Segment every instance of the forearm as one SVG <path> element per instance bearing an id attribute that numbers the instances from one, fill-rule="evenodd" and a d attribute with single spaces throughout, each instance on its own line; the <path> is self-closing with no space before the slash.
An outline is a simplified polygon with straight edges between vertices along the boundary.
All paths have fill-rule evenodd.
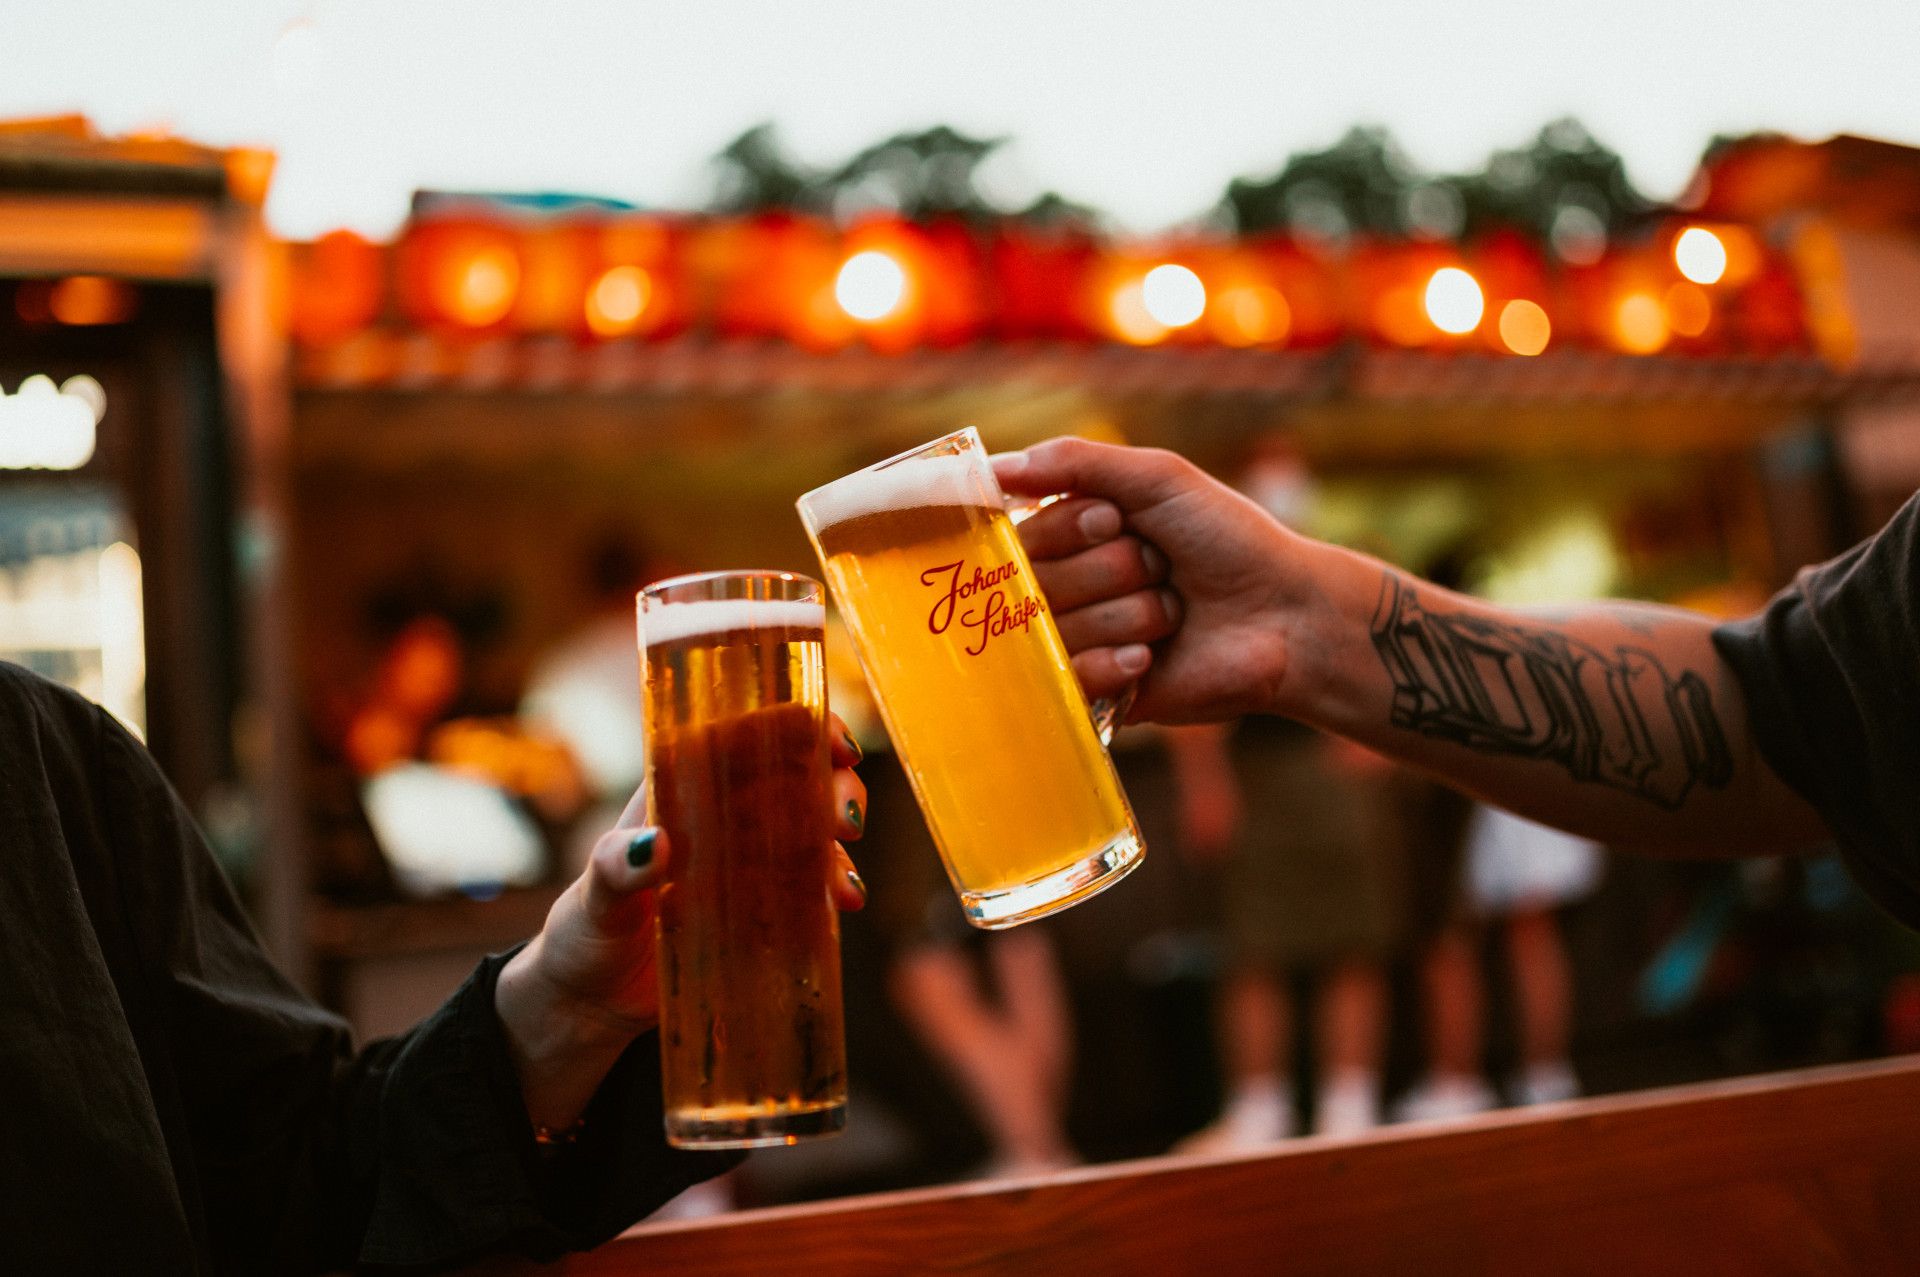
<path id="1" fill-rule="evenodd" d="M 1419 582 L 1365 557 L 1316 545 L 1310 575 L 1317 587 L 1291 620 L 1293 664 L 1283 682 L 1281 711 L 1342 733 L 1512 811 L 1614 844 L 1675 854 L 1740 855 L 1796 850 L 1822 836 L 1818 819 L 1768 768 L 1753 747 L 1740 688 L 1713 648 L 1708 617 L 1641 604 L 1597 603 L 1569 612 L 1520 614 Z"/>

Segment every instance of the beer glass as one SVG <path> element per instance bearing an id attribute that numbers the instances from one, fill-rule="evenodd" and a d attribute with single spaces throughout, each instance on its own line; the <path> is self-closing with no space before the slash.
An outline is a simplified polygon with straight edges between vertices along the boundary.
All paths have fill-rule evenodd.
<path id="1" fill-rule="evenodd" d="M 837 1133 L 846 1123 L 846 1077 L 837 914 L 829 898 L 833 816 L 823 645 L 824 603 L 819 582 L 783 572 L 725 572 L 675 578 L 645 588 L 638 601 L 651 820 L 667 832 L 671 852 L 657 900 L 657 941 L 665 1130 L 670 1143 L 684 1147 L 755 1147 Z"/>
<path id="2" fill-rule="evenodd" d="M 797 502 L 898 753 L 969 922 L 986 929 L 1007 928 L 1065 908 L 1113 884 L 1139 863 L 1145 849 L 1129 805 L 1031 569 L 978 435 L 968 428 L 809 492 Z"/>

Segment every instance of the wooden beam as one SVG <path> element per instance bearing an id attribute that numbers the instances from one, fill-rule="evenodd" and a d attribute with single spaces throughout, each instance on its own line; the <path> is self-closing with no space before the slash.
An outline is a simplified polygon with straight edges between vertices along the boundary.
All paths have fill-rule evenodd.
<path id="1" fill-rule="evenodd" d="M 0 195 L 0 274 L 30 276 L 78 273 L 114 275 L 143 280 L 209 282 L 214 274 L 217 228 L 214 208 L 207 200 L 94 196 L 38 196 Z"/>
<path id="2" fill-rule="evenodd" d="M 685 1277 L 829 1274 L 845 1277 L 913 1272 L 1171 1277 L 1180 1274 L 1591 1274 L 1602 1277 L 1663 1273 L 1756 1275 L 1913 1272 L 1920 1252 L 1920 1061 L 1910 1059 L 1722 1082 L 1510 1112 L 1442 1129 L 1392 1128 L 1355 1141 L 1301 1140 L 1270 1153 L 1219 1159 L 1158 1159 L 1096 1168 L 1028 1182 L 907 1192 L 754 1212 L 702 1223 L 644 1226 L 597 1250 L 543 1269 L 501 1263 L 481 1270 L 496 1277 L 538 1272 L 580 1277 L 670 1273 Z"/>

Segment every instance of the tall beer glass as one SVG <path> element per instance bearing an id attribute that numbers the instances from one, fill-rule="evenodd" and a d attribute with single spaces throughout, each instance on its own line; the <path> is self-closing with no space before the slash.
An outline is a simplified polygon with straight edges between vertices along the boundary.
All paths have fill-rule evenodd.
<path id="1" fill-rule="evenodd" d="M 1145 847 L 975 431 L 967 429 L 816 489 L 797 502 L 896 748 L 969 921 L 985 929 L 1006 928 L 1065 908 L 1111 885 L 1138 864 Z"/>
<path id="2" fill-rule="evenodd" d="M 823 643 L 824 607 L 820 583 L 785 573 L 732 572 L 673 578 L 640 592 L 639 611 L 651 820 L 666 831 L 672 849 L 658 899 L 657 938 L 665 1128 L 670 1143 L 685 1147 L 753 1147 L 836 1133 L 846 1124 L 846 1079 L 837 914 L 828 896 L 833 820 Z"/>

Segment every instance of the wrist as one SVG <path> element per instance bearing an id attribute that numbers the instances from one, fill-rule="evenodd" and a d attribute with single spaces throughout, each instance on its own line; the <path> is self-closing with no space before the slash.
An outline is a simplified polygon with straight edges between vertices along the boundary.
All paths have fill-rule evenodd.
<path id="1" fill-rule="evenodd" d="M 1294 551 L 1301 587 L 1287 604 L 1283 624 L 1288 635 L 1288 660 L 1284 676 L 1277 685 L 1273 712 L 1344 736 L 1367 727 L 1367 715 L 1380 694 L 1380 673 L 1370 630 L 1384 575 L 1392 570 L 1377 559 L 1301 537 Z"/>
<path id="2" fill-rule="evenodd" d="M 575 1123 L 608 1071 L 645 1026 L 567 993 L 543 966 L 541 939 L 537 937 L 502 968 L 495 986 L 495 1007 L 519 1081 L 529 1120 L 535 1129 L 563 1130 Z"/>

